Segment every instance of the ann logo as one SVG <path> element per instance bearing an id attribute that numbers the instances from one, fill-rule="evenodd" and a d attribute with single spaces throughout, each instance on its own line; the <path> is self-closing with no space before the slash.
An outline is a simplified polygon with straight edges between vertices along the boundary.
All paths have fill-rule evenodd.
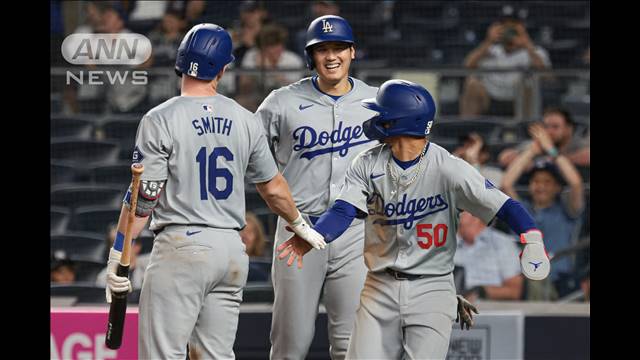
<path id="1" fill-rule="evenodd" d="M 323 19 L 322 22 L 323 22 L 323 26 L 322 29 L 324 33 L 333 32 L 333 27 L 327 20 Z"/>
<path id="2" fill-rule="evenodd" d="M 195 77 L 197 77 L 198 71 L 198 63 L 196 62 L 191 62 L 190 65 L 188 72 L 188 75 Z"/>

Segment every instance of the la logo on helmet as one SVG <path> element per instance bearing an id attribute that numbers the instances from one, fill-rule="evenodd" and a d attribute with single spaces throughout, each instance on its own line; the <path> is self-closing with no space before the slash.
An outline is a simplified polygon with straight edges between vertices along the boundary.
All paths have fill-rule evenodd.
<path id="1" fill-rule="evenodd" d="M 324 19 L 321 21 L 323 22 L 323 26 L 322 29 L 324 33 L 331 32 L 333 32 L 333 27 L 329 22 Z"/>

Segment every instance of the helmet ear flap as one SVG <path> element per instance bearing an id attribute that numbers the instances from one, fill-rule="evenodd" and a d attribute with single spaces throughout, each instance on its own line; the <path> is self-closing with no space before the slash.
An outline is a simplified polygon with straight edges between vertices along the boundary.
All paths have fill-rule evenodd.
<path id="1" fill-rule="evenodd" d="M 304 53 L 305 55 L 306 65 L 309 70 L 313 70 L 315 68 L 314 61 L 312 56 L 312 52 L 311 48 L 307 49 L 305 47 Z"/>
<path id="2" fill-rule="evenodd" d="M 363 123 L 363 132 L 368 139 L 375 140 L 379 140 L 384 138 L 388 136 L 385 128 L 380 125 L 380 121 L 381 117 L 379 115 L 371 118 Z"/>

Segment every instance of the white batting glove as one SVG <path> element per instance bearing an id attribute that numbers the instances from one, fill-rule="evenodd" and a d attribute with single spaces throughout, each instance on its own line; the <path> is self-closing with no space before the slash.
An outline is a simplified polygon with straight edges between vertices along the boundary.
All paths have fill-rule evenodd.
<path id="1" fill-rule="evenodd" d="M 106 299 L 107 303 L 111 303 L 112 297 L 112 291 L 117 293 L 120 292 L 131 292 L 133 289 L 130 280 L 126 277 L 121 277 L 116 275 L 116 274 L 121 257 L 121 252 L 112 248 L 111 249 L 109 255 L 109 259 L 107 265 L 106 295 Z"/>
<path id="2" fill-rule="evenodd" d="M 294 233 L 310 244 L 313 248 L 318 249 L 324 249 L 327 243 L 324 241 L 324 237 L 308 225 L 306 221 L 305 221 L 300 213 L 297 218 L 289 224 Z"/>
<path id="3" fill-rule="evenodd" d="M 543 240 L 542 233 L 538 230 L 531 230 L 520 235 L 521 243 L 525 244 L 525 248 L 520 255 L 520 259 L 522 272 L 527 278 L 534 280 L 542 280 L 546 278 L 550 271 L 550 262 L 545 250 Z"/>

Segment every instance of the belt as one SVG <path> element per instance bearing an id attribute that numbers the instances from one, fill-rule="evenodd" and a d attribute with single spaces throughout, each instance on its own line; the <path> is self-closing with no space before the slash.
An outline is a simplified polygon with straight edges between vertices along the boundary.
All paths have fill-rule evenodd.
<path id="1" fill-rule="evenodd" d="M 417 275 L 409 274 L 394 270 L 390 268 L 385 268 L 385 272 L 386 272 L 392 276 L 397 280 L 414 280 L 419 279 L 425 276 L 426 275 Z"/>
<path id="2" fill-rule="evenodd" d="M 422 278 L 430 277 L 438 277 L 445 276 L 451 274 L 451 272 L 445 273 L 446 274 L 432 275 L 417 275 L 404 273 L 390 268 L 385 268 L 385 272 L 389 274 L 395 278 L 397 280 L 414 280 Z"/>
<path id="3" fill-rule="evenodd" d="M 186 224 L 188 225 L 182 224 L 169 224 L 159 229 L 153 230 L 151 231 L 153 232 L 155 236 L 157 236 L 163 231 L 172 226 L 183 226 L 187 227 L 189 226 L 198 227 L 208 227 L 214 229 L 218 229 L 218 228 L 211 227 L 207 225 L 197 224 Z M 240 232 L 244 227 L 242 228 L 219 228 L 219 229 L 230 230 L 234 230 Z"/>

